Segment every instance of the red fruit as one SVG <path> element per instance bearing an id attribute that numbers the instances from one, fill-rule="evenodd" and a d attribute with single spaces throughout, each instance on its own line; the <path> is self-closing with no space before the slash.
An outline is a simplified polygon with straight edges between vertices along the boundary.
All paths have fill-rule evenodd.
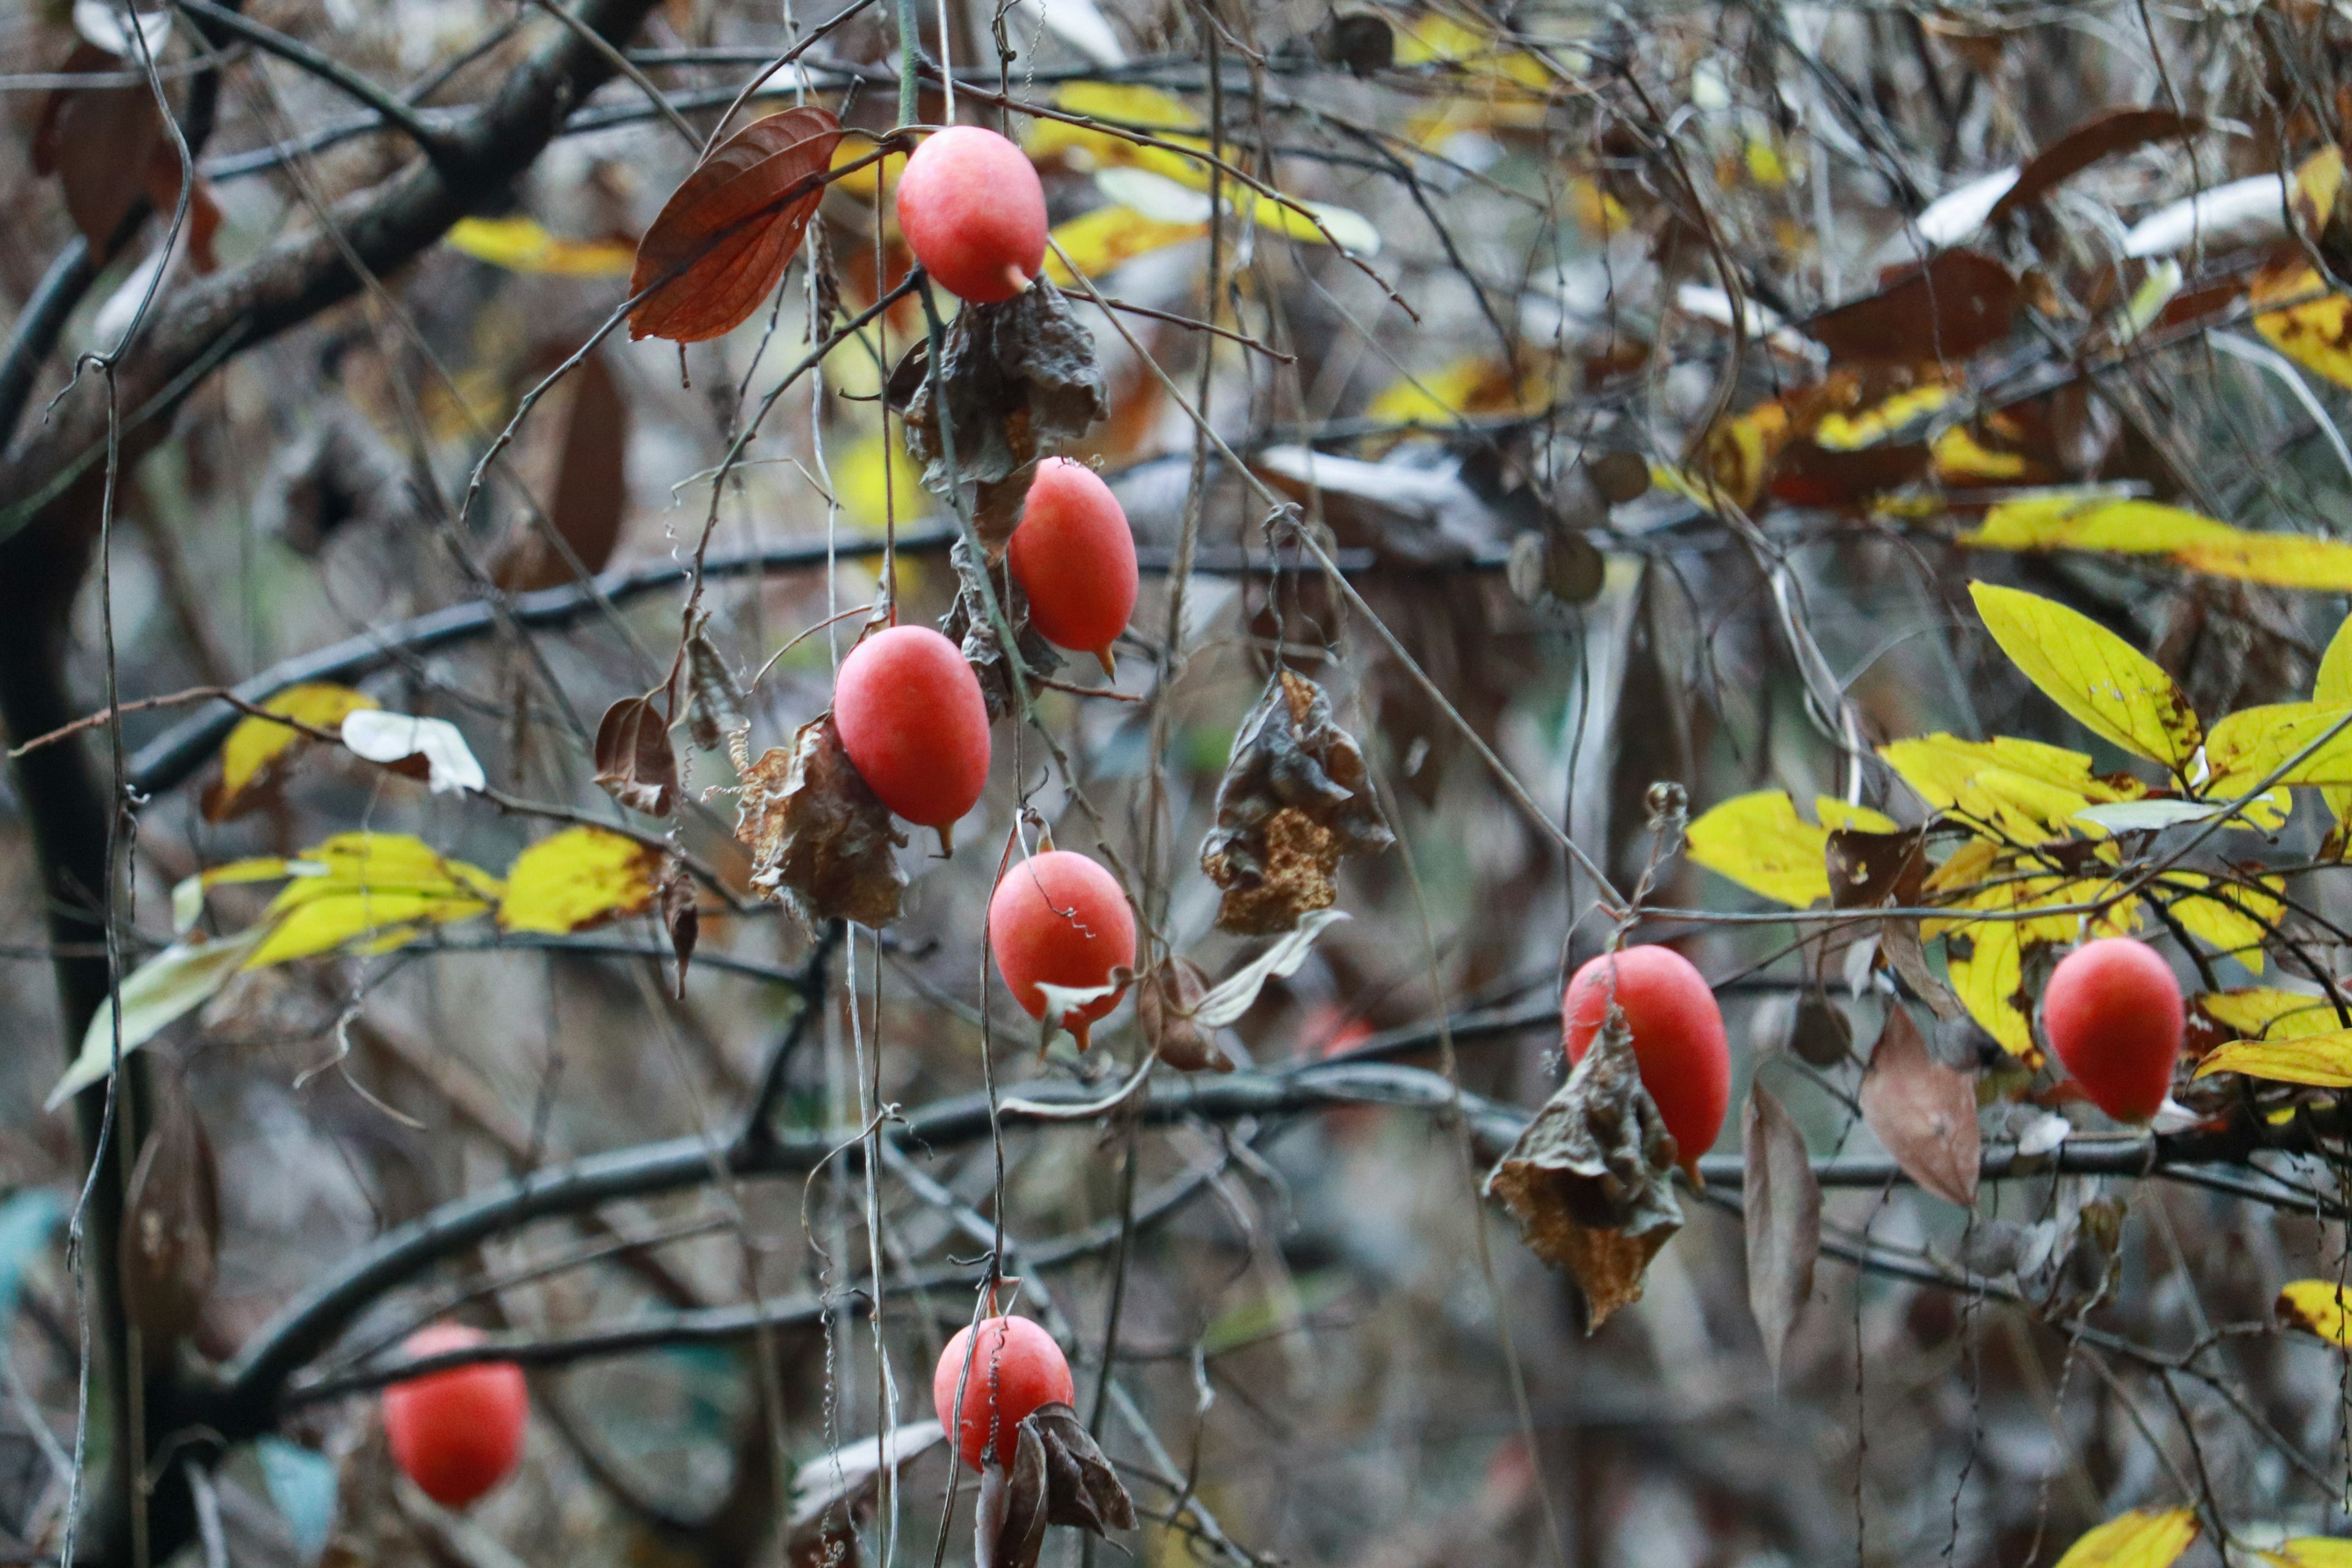
<path id="1" fill-rule="evenodd" d="M 1108 487 L 1091 468 L 1067 458 L 1049 458 L 1039 465 L 1025 499 L 1022 520 L 1008 543 L 1009 569 L 1028 597 L 1031 622 L 1051 643 L 1097 655 L 1108 675 L 1114 673 L 1111 648 L 1134 612 L 1139 581 L 1136 552 L 1127 516 Z"/>
<path id="2" fill-rule="evenodd" d="M 1715 997 L 1696 968 L 1671 948 L 1644 944 L 1591 959 L 1576 972 L 1566 991 L 1562 1009 L 1564 1044 L 1572 1062 L 1581 1058 L 1607 1016 L 1613 981 L 1614 999 L 1625 1014 L 1642 1080 L 1675 1138 L 1683 1162 L 1690 1166 L 1713 1145 L 1725 1120 L 1729 1101 L 1730 1068 L 1725 1027 Z"/>
<path id="3" fill-rule="evenodd" d="M 960 298 L 972 303 L 996 303 L 1020 295 L 1041 270 L 1046 245 L 1047 214 L 1041 182 L 1027 157 L 1005 137 L 978 127 L 956 126 L 929 136 L 909 158 L 898 184 L 896 207 L 900 229 L 916 258 L 937 282 Z"/>
<path id="4" fill-rule="evenodd" d="M 2185 1009 L 2181 991 L 2170 966 L 2150 946 L 2121 937 L 2091 941 L 2063 959 L 2053 973 L 2042 997 L 2042 1026 L 2059 1058 L 2093 1103 L 2119 1121 L 2145 1122 L 2168 1098 L 2185 1033 Z"/>
<path id="5" fill-rule="evenodd" d="M 994 1317 L 979 1324 L 978 1349 L 966 1357 L 975 1334 L 970 1326 L 957 1332 L 947 1344 L 934 1373 L 934 1409 L 942 1426 L 956 1426 L 957 1448 L 966 1464 L 978 1470 L 993 1432 L 996 1460 L 1009 1470 L 1016 1450 L 1018 1424 L 1044 1404 L 1073 1404 L 1076 1390 L 1067 1361 L 1050 1335 L 1038 1324 L 1024 1318 Z M 957 1394 L 960 1384 L 963 1392 L 959 1422 Z"/>
<path id="6" fill-rule="evenodd" d="M 528 1414 L 528 1398 L 522 1369 L 509 1362 L 491 1362 L 450 1368 L 390 1385 L 383 1393 L 383 1421 L 395 1463 L 431 1498 L 447 1507 L 463 1508 L 491 1489 L 513 1469 L 520 1456 Z M 408 1357 L 421 1358 L 474 1346 L 487 1338 L 479 1330 L 446 1323 L 430 1326 L 410 1336 L 402 1347 Z"/>
<path id="7" fill-rule="evenodd" d="M 989 720 L 979 683 L 955 644 L 926 626 L 897 626 L 865 638 L 843 662 L 837 676 L 833 711 L 842 742 L 858 773 L 889 809 L 909 822 L 934 828 L 947 845 L 953 823 L 975 805 L 985 785 L 990 762 Z"/>
<path id="8" fill-rule="evenodd" d="M 991 902 L 988 920 L 989 938 L 998 970 L 1017 1001 L 1032 1017 L 1044 1018 L 1047 1003 L 1039 983 L 1074 989 L 1091 989 L 1111 984 L 1113 969 L 1135 964 L 1136 933 L 1132 914 L 1118 884 L 1102 867 L 1083 854 L 1050 850 L 1015 862 L 999 883 Z M 1088 1047 L 1088 1027 L 1117 1006 L 1124 987 L 1069 1013 L 1060 1022 L 1076 1038 L 1081 1052 Z"/>

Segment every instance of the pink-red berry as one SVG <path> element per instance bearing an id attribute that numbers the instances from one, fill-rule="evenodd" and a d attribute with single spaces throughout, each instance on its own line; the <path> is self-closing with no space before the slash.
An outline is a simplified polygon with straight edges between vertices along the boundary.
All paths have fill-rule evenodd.
<path id="1" fill-rule="evenodd" d="M 843 661 L 836 680 L 833 714 L 845 749 L 860 776 L 891 811 L 909 822 L 934 828 L 950 844 L 951 826 L 977 803 L 985 786 L 990 761 L 989 720 L 978 681 L 955 644 L 928 627 L 897 626 L 866 637 Z"/>
<path id="2" fill-rule="evenodd" d="M 2092 940 L 2063 958 L 2053 972 L 2042 998 L 2042 1026 L 2058 1057 L 2095 1105 L 2121 1122 L 2145 1122 L 2168 1099 L 2185 1033 L 2185 1006 L 2179 983 L 2168 963 L 2148 945 L 2130 938 Z"/>
<path id="3" fill-rule="evenodd" d="M 1605 1020 L 1612 995 L 1624 1013 L 1642 1081 L 1675 1139 L 1682 1162 L 1692 1164 L 1714 1144 L 1729 1107 L 1730 1068 L 1727 1042 L 1720 1010 L 1702 974 L 1681 954 L 1661 945 L 1642 945 L 1591 959 L 1575 973 L 1563 998 L 1563 1040 L 1572 1062 L 1580 1060 Z"/>
<path id="4" fill-rule="evenodd" d="M 1072 1404 L 1076 1392 L 1068 1363 L 1057 1344 L 1041 1326 L 1025 1319 L 995 1316 L 980 1323 L 976 1349 L 974 1331 L 967 1326 L 950 1340 L 934 1371 L 934 1408 L 942 1427 L 954 1429 L 957 1450 L 966 1464 L 978 1470 L 992 1444 L 999 1464 L 1010 1468 L 1016 1451 L 1018 1424 L 1045 1404 Z"/>
<path id="5" fill-rule="evenodd" d="M 464 1508 L 494 1488 L 514 1469 L 522 1451 L 529 1404 L 523 1372 L 511 1362 L 486 1362 L 446 1369 L 389 1385 L 382 1395 L 383 1421 L 394 1461 L 427 1496 L 449 1508 Z M 402 1349 L 408 1357 L 422 1358 L 478 1345 L 487 1337 L 476 1329 L 446 1323 L 430 1326 L 407 1338 Z"/>
<path id="6" fill-rule="evenodd" d="M 1113 970 L 1134 967 L 1137 933 L 1131 910 L 1118 884 L 1099 864 L 1081 853 L 1055 850 L 1014 860 L 997 886 L 989 909 L 988 933 L 996 965 L 1008 988 L 1031 1017 L 1044 1018 L 1048 1002 L 1039 984 L 1087 991 L 1114 983 Z M 1067 1014 L 1059 1021 L 1075 1037 L 1081 1051 L 1087 1047 L 1089 1026 L 1117 1006 L 1123 986 Z"/>
<path id="7" fill-rule="evenodd" d="M 1048 229 L 1042 182 L 1025 154 L 1003 136 L 978 127 L 956 126 L 930 135 L 913 152 L 898 181 L 896 200 L 899 227 L 918 260 L 940 286 L 971 304 L 1001 302 L 1022 293 L 1042 270 Z"/>
<path id="8" fill-rule="evenodd" d="M 1109 488 L 1089 467 L 1066 458 L 1049 458 L 1039 465 L 1025 499 L 1023 516 L 1009 542 L 1007 556 L 1010 570 L 1028 598 L 1031 622 L 1048 640 L 1060 647 L 1095 654 L 1108 675 L 1113 670 L 1112 648 L 1132 616 L 1139 588 L 1137 555 L 1128 518 Z"/>

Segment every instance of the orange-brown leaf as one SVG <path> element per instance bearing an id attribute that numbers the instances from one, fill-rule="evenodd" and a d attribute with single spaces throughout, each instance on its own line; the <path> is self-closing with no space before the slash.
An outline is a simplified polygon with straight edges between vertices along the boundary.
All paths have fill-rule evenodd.
<path id="1" fill-rule="evenodd" d="M 720 337 L 749 317 L 777 284 L 823 195 L 823 180 L 842 132 L 830 110 L 798 106 L 754 122 L 721 144 L 679 185 L 640 243 L 630 287 L 634 295 L 667 278 L 630 312 L 631 338 L 660 337 L 682 343 Z"/>

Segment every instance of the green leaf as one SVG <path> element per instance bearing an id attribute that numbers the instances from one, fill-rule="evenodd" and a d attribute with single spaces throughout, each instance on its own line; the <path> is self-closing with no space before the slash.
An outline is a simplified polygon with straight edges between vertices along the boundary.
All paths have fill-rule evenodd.
<path id="1" fill-rule="evenodd" d="M 211 999 L 237 971 L 262 936 L 257 929 L 226 940 L 174 943 L 132 972 L 121 984 L 121 1051 L 126 1055 L 145 1044 L 170 1024 Z M 79 1055 L 52 1089 L 43 1108 L 52 1112 L 84 1089 L 103 1081 L 114 1068 L 113 1007 L 101 1004 L 87 1028 Z"/>
<path id="2" fill-rule="evenodd" d="M 2069 607 L 2025 592 L 1974 582 L 1970 590 L 1988 630 L 2021 671 L 2063 710 L 2094 732 L 2133 753 L 2163 763 L 2179 774 L 2186 772 L 2202 739 L 2199 721 L 2185 695 L 2159 667 L 2118 637 Z"/>

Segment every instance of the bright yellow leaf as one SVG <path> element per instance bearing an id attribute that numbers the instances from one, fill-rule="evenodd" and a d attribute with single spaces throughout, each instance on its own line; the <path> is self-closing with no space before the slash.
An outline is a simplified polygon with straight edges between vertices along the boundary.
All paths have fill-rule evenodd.
<path id="1" fill-rule="evenodd" d="M 2215 1021 L 2250 1038 L 2285 1039 L 2330 1032 L 2343 1026 L 2333 1005 L 2323 996 L 2267 987 L 2254 987 L 2202 994 L 2196 999 L 2200 1007 Z"/>
<path id="2" fill-rule="evenodd" d="M 2021 672 L 2063 709 L 2091 731 L 2128 751 L 2181 772 L 2186 769 L 2202 740 L 2199 721 L 2185 695 L 2158 665 L 2114 634 L 2068 606 L 2021 591 L 1979 582 L 1971 584 L 1972 595 L 1989 631 Z"/>
<path id="3" fill-rule="evenodd" d="M 2352 785 L 2352 707 L 2335 707 L 2315 703 L 2281 703 L 2258 706 L 2235 712 L 2218 721 L 2207 740 L 2207 762 L 2211 776 L 2203 793 L 2215 800 L 2233 799 L 2285 766 L 2274 784 Z M 2315 745 L 2311 753 L 2287 767 L 2290 761 Z"/>
<path id="4" fill-rule="evenodd" d="M 1378 229 L 1361 215 L 1349 208 L 1320 202 L 1253 193 L 1242 199 L 1252 220 L 1266 230 L 1311 244 L 1334 245 L 1350 254 L 1368 257 L 1378 253 L 1381 242 Z"/>
<path id="5" fill-rule="evenodd" d="M 1951 386 L 1931 384 L 1900 392 L 1866 409 L 1852 414 L 1833 410 L 1822 416 L 1811 435 L 1815 444 L 1831 450 L 1855 450 L 1873 446 L 1924 419 L 1950 402 L 1955 394 Z"/>
<path id="6" fill-rule="evenodd" d="M 1824 858 L 1827 844 L 1827 830 L 1801 821 L 1789 795 L 1782 790 L 1764 790 L 1733 797 L 1708 810 L 1689 826 L 1686 843 L 1689 858 L 1752 891 L 1781 903 L 1799 908 L 1829 898 L 1831 890 Z"/>
<path id="7" fill-rule="evenodd" d="M 2352 1029 L 2336 1029 L 2294 1038 L 2232 1041 L 2218 1047 L 2201 1060 L 2194 1076 L 2200 1079 L 2228 1070 L 2258 1079 L 2336 1089 L 2352 1087 Z"/>
<path id="8" fill-rule="evenodd" d="M 2168 906 L 2170 913 L 2191 933 L 2259 975 L 2264 968 L 2263 943 L 2284 914 L 2284 905 L 2277 896 L 2233 883 L 2221 883 L 2200 872 L 2174 871 L 2162 878 L 2164 887 L 2200 889 L 2174 898 Z M 2267 887 L 2283 888 L 2282 879 L 2264 879 Z"/>
<path id="9" fill-rule="evenodd" d="M 2333 1282 L 2317 1279 L 2293 1281 L 2283 1288 L 2274 1304 L 2274 1315 L 2293 1326 L 2297 1327 L 2340 1347 L 2352 1347 L 2352 1321 L 2347 1316 L 2342 1288 Z"/>
<path id="10" fill-rule="evenodd" d="M 526 848 L 509 866 L 498 923 L 505 930 L 563 934 L 648 909 L 657 891 L 663 857 L 658 852 L 633 839 L 601 828 L 583 826 L 564 829 Z"/>
<path id="11" fill-rule="evenodd" d="M 2011 736 L 1980 742 L 1938 733 L 1891 742 L 1879 748 L 1879 753 L 1930 807 L 2009 837 L 2030 841 L 2092 834 L 2092 825 L 2074 819 L 2087 806 L 2139 798 L 2147 791 L 2137 781 L 2095 775 L 2088 754 Z"/>
<path id="12" fill-rule="evenodd" d="M 201 915 L 205 894 L 216 886 L 279 879 L 295 874 L 292 862 L 275 857 L 243 858 L 215 866 L 175 884 L 172 896 L 174 932 L 184 933 L 193 928 Z"/>
<path id="13" fill-rule="evenodd" d="M 2037 1060 L 2040 1054 L 2032 1039 L 2028 1003 L 2022 988 L 2023 930 L 2019 922 L 1980 921 L 1947 935 L 1946 960 L 1951 987 L 1973 1017 L 2009 1054 L 2025 1060 Z"/>
<path id="14" fill-rule="evenodd" d="M 2162 1511 L 2133 1510 L 2098 1526 L 2081 1537 L 2061 1559 L 2057 1568 L 2170 1568 L 2198 1538 L 2200 1527 L 2193 1510 L 2183 1509 Z"/>
<path id="15" fill-rule="evenodd" d="M 2316 268 L 2304 266 L 2264 270 L 2257 275 L 2248 296 L 2256 308 L 2279 301 L 2302 300 L 2257 313 L 2253 323 L 2258 332 L 2297 363 L 2338 384 L 2352 385 L 2352 300 L 2340 293 L 2320 293 L 2326 287 Z"/>
<path id="16" fill-rule="evenodd" d="M 2277 1568 L 2352 1568 L 2352 1540 L 2318 1537 L 2306 1537 L 2288 1541 L 2274 1548 L 2257 1553 L 2263 1560 Z"/>
<path id="17" fill-rule="evenodd" d="M 261 783 L 268 770 L 306 736 L 294 727 L 247 714 L 233 727 L 222 746 L 222 776 L 205 794 L 202 807 L 208 819 L 219 822 L 235 814 L 251 790 Z M 265 710 L 318 729 L 334 731 L 351 711 L 379 708 L 375 700 L 348 687 L 332 683 L 309 682 L 290 686 L 259 704 Z"/>
<path id="18" fill-rule="evenodd" d="M 444 237 L 450 247 L 473 258 L 517 273 L 595 278 L 629 275 L 635 264 L 635 247 L 616 241 L 575 241 L 556 237 L 530 217 L 511 216 L 496 218 L 468 217 L 459 219 Z"/>
<path id="19" fill-rule="evenodd" d="M 1937 435 L 1931 443 L 1931 464 L 1936 479 L 1949 483 L 1976 483 L 2012 481 L 2025 476 L 2028 462 L 2022 454 L 1995 450 L 1981 444 L 1965 425 L 1954 425 Z"/>
<path id="20" fill-rule="evenodd" d="M 1024 149 L 1036 160 L 1058 158 L 1083 171 L 1122 166 L 1142 168 L 1203 190 L 1209 183 L 1206 164 L 1165 147 L 1142 145 L 1110 132 L 1042 117 L 1034 119 L 1024 139 Z M 1066 111 L 1153 136 L 1159 140 L 1207 153 L 1207 142 L 1198 136 L 1181 133 L 1198 130 L 1202 122 L 1181 100 L 1160 89 L 1142 86 L 1071 81 L 1056 90 L 1055 104 Z"/>
<path id="21" fill-rule="evenodd" d="M 2005 503 L 1990 510 L 1979 531 L 1959 537 L 1961 544 L 2019 551 L 2067 549 L 2165 557 L 2190 571 L 2276 586 L 2330 592 L 2352 591 L 2352 543 L 2299 534 L 2243 530 L 2182 509 L 2095 493 L 2051 496 Z"/>
<path id="22" fill-rule="evenodd" d="M 2312 695 L 2315 702 L 2328 707 L 2352 706 L 2352 616 L 2347 616 L 2334 634 L 2315 672 Z M 2334 818 L 2341 824 L 2352 812 L 2352 788 L 2333 786 L 2323 789 L 2323 795 Z"/>
<path id="23" fill-rule="evenodd" d="M 1181 223 L 1154 219 L 1124 205 L 1111 205 L 1093 209 L 1054 228 L 1053 238 L 1076 267 L 1089 278 L 1102 278 L 1129 260 L 1207 234 L 1208 223 Z M 1062 287 L 1074 287 L 1076 279 L 1070 267 L 1050 247 L 1045 263 L 1045 274 Z"/>
<path id="24" fill-rule="evenodd" d="M 355 832 L 337 836 L 303 854 L 299 874 L 272 901 L 264 918 L 269 932 L 242 967 L 256 969 L 341 948 L 366 944 L 373 952 L 407 941 L 425 924 L 453 923 L 488 912 L 504 892 L 500 881 L 470 864 L 446 858 L 411 836 Z"/>
<path id="25" fill-rule="evenodd" d="M 1899 824 L 1884 814 L 1867 807 L 1851 805 L 1834 796 L 1817 795 L 1815 799 L 1816 817 L 1827 831 L 1855 830 L 1874 833 L 1894 833 L 1900 830 Z"/>

